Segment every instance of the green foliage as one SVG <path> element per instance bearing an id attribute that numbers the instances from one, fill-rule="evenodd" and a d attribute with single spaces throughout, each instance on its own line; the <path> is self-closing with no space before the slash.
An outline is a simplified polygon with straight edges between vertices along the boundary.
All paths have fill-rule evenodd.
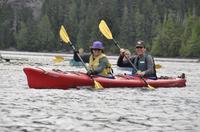
<path id="1" fill-rule="evenodd" d="M 182 46 L 180 51 L 182 56 L 186 56 L 187 57 L 191 56 L 196 57 L 200 57 L 200 18 L 198 17 L 190 16 L 187 20 L 185 24 L 185 29 L 183 35 L 182 42 Z"/>
<path id="2" fill-rule="evenodd" d="M 37 29 L 37 38 L 36 45 L 38 45 L 38 49 L 41 51 L 47 50 L 48 51 L 52 51 L 55 47 L 54 43 L 55 41 L 54 35 L 51 29 L 52 28 L 48 17 L 47 15 L 44 15 L 39 23 L 38 22 Z"/>
<path id="3" fill-rule="evenodd" d="M 181 46 L 181 35 L 183 28 L 180 24 L 176 22 L 176 19 L 171 16 L 168 16 L 168 18 L 166 18 L 158 35 L 153 43 L 152 54 L 160 56 L 169 57 L 174 57 L 179 56 L 179 50 Z M 156 51 L 157 50 L 159 51 Z"/>
<path id="4" fill-rule="evenodd" d="M 118 50 L 111 41 L 105 39 L 99 31 L 98 26 L 101 19 L 104 19 L 107 23 L 111 30 L 114 38 L 118 41 L 121 47 L 128 48 L 132 51 L 134 50 L 134 46 L 137 40 L 144 40 L 153 55 L 165 57 L 200 57 L 200 22 L 199 18 L 200 14 L 200 2 L 197 0 L 175 0 L 177 1 L 169 0 L 46 0 L 43 4 L 41 14 L 39 18 L 34 18 L 32 14 L 34 9 L 25 6 L 25 4 L 21 7 L 12 7 L 6 4 L 0 8 L 0 49 L 6 49 L 12 47 L 16 48 L 17 50 L 36 51 L 55 51 L 64 49 L 59 44 L 60 37 L 58 33 L 61 25 L 63 24 L 66 28 L 71 40 L 78 48 L 83 47 L 85 51 L 89 51 L 89 48 L 94 40 L 99 40 L 103 42 L 105 47 L 105 51 L 114 54 L 118 54 Z M 71 47 L 66 46 L 67 50 L 71 50 Z"/>
<path id="5" fill-rule="evenodd" d="M 12 28 L 8 28 L 12 26 L 12 22 L 13 12 L 11 8 L 12 7 L 6 6 L 4 4 L 4 6 L 0 8 L 0 49 L 4 49 L 14 45 L 14 44 L 13 40 L 14 42 L 13 30 Z"/>
<path id="6" fill-rule="evenodd" d="M 17 49 L 22 50 L 24 50 L 29 49 L 27 44 L 28 42 L 28 31 L 27 26 L 23 23 L 21 23 L 21 27 L 19 31 L 17 31 L 19 32 L 15 34 L 16 43 L 17 45 Z"/>

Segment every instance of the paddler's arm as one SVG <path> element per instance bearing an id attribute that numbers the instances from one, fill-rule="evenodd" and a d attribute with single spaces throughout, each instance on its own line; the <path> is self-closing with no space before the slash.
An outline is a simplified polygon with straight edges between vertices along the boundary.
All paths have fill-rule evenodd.
<path id="1" fill-rule="evenodd" d="M 99 62 L 99 67 L 95 69 L 94 70 L 95 75 L 96 74 L 100 73 L 107 67 L 108 59 L 105 57 L 104 57 L 100 59 Z"/>
<path id="2" fill-rule="evenodd" d="M 89 60 L 90 54 L 83 54 L 85 55 L 80 55 L 82 59 L 84 62 L 85 63 L 89 63 Z M 78 56 L 77 53 L 79 52 L 74 52 L 73 60 L 74 58 L 74 60 L 79 62 L 80 61 L 81 61 Z"/>
<path id="3" fill-rule="evenodd" d="M 117 61 L 117 66 L 122 67 L 131 67 L 133 66 L 129 63 L 128 59 L 127 61 L 123 61 L 124 56 L 120 55 Z M 131 57 L 130 59 L 132 63 L 134 59 L 134 58 L 135 57 Z"/>

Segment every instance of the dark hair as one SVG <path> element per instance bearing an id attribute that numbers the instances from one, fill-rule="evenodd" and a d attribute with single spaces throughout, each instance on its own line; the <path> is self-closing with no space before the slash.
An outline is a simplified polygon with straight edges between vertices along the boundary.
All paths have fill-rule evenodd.
<path id="1" fill-rule="evenodd" d="M 93 54 L 92 49 L 93 51 L 92 47 L 90 50 L 91 54 Z M 104 50 L 102 49 L 100 49 L 103 54 L 104 52 Z"/>

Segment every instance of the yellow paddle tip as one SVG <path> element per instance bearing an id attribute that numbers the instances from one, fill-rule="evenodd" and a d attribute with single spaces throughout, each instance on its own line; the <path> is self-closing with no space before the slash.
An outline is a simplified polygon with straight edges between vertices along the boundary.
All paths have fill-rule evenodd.
<path id="1" fill-rule="evenodd" d="M 62 41 L 66 43 L 66 44 L 71 42 L 69 38 L 69 36 L 66 31 L 63 25 L 62 24 L 59 32 L 60 37 L 62 40 Z"/>
<path id="2" fill-rule="evenodd" d="M 95 81 L 94 82 L 95 90 L 100 90 L 105 89 L 103 87 L 99 82 Z"/>
<path id="3" fill-rule="evenodd" d="M 109 28 L 104 20 L 101 20 L 99 24 L 99 29 L 104 36 L 108 39 L 113 39 L 112 33 L 111 32 Z"/>
<path id="4" fill-rule="evenodd" d="M 153 86 L 149 85 L 148 84 L 148 89 L 151 90 L 155 90 L 155 88 Z"/>
<path id="5" fill-rule="evenodd" d="M 155 65 L 156 69 L 158 69 L 162 68 L 162 65 L 158 64 Z"/>
<path id="6" fill-rule="evenodd" d="M 59 63 L 63 61 L 64 61 L 64 57 L 60 56 L 55 56 L 53 59 L 54 64 L 55 63 Z"/>

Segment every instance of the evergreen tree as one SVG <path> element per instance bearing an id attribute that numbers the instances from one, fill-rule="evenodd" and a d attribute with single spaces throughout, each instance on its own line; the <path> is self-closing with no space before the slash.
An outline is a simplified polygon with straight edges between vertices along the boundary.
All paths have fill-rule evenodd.
<path id="1" fill-rule="evenodd" d="M 190 16 L 187 21 L 185 25 L 186 25 L 185 28 L 182 39 L 182 46 L 180 50 L 181 56 L 185 56 L 188 57 L 190 56 L 199 57 L 200 54 L 199 50 L 200 52 L 200 19 L 198 17 Z"/>
<path id="2" fill-rule="evenodd" d="M 0 49 L 4 49 L 6 48 L 13 47 L 15 43 L 14 38 L 12 24 L 13 12 L 10 6 L 7 6 L 5 5 L 1 7 L 0 10 Z"/>
<path id="3" fill-rule="evenodd" d="M 161 30 L 162 30 L 159 34 L 157 38 L 156 36 L 155 42 L 155 46 L 154 44 L 151 52 L 155 55 L 158 55 L 166 57 L 172 57 L 179 56 L 179 50 L 181 46 L 181 39 L 182 27 L 176 21 L 173 17 L 168 17 L 168 20 L 166 17 L 166 19 Z"/>
<path id="4" fill-rule="evenodd" d="M 20 27 L 20 31 L 19 29 L 18 33 L 15 34 L 16 43 L 17 45 L 17 49 L 22 50 L 22 51 L 25 50 L 29 49 L 28 40 L 29 35 L 28 34 L 28 30 L 26 25 L 24 24 L 26 23 L 21 22 Z"/>
<path id="5" fill-rule="evenodd" d="M 77 48 L 84 48 L 86 51 L 86 47 L 88 46 L 86 46 L 88 42 L 87 39 L 88 37 L 89 39 L 89 34 L 87 32 L 87 28 L 86 28 L 84 20 L 81 20 L 80 25 L 79 23 L 79 27 L 78 30 L 79 28 L 78 34 L 76 39 L 77 41 L 76 45 L 77 43 Z"/>
<path id="6" fill-rule="evenodd" d="M 118 53 L 118 49 L 114 45 L 112 41 L 108 40 L 99 32 L 98 25 L 101 19 L 104 19 L 107 23 L 112 32 L 114 38 L 119 42 L 121 47 L 132 49 L 136 41 L 140 39 L 144 40 L 151 52 L 155 55 L 166 57 L 175 57 L 179 56 L 186 57 L 199 57 L 199 43 L 200 39 L 199 34 L 200 0 L 117 0 L 45 0 L 42 9 L 41 15 L 37 20 L 33 18 L 32 14 L 34 9 L 25 4 L 21 6 L 12 6 L 12 0 L 7 4 L 6 2 L 0 3 L 0 49 L 4 49 L 12 47 L 17 48 L 17 50 L 38 51 L 46 51 L 59 50 L 62 48 L 59 44 L 60 37 L 58 33 L 61 25 L 65 26 L 70 36 L 70 40 L 79 47 L 84 47 L 87 51 L 93 40 L 100 40 L 105 44 L 106 50 L 112 53 Z M 68 46 L 66 46 L 68 51 L 72 49 Z"/>
<path id="7" fill-rule="evenodd" d="M 51 51 L 54 50 L 55 46 L 53 45 L 55 45 L 54 41 L 55 41 L 54 35 L 51 29 L 52 29 L 51 26 L 49 19 L 47 15 L 44 15 L 41 20 L 38 24 L 37 29 L 37 38 L 36 38 L 37 40 L 35 45 L 38 45 L 38 49 L 42 51 L 47 50 L 47 51 Z"/>

